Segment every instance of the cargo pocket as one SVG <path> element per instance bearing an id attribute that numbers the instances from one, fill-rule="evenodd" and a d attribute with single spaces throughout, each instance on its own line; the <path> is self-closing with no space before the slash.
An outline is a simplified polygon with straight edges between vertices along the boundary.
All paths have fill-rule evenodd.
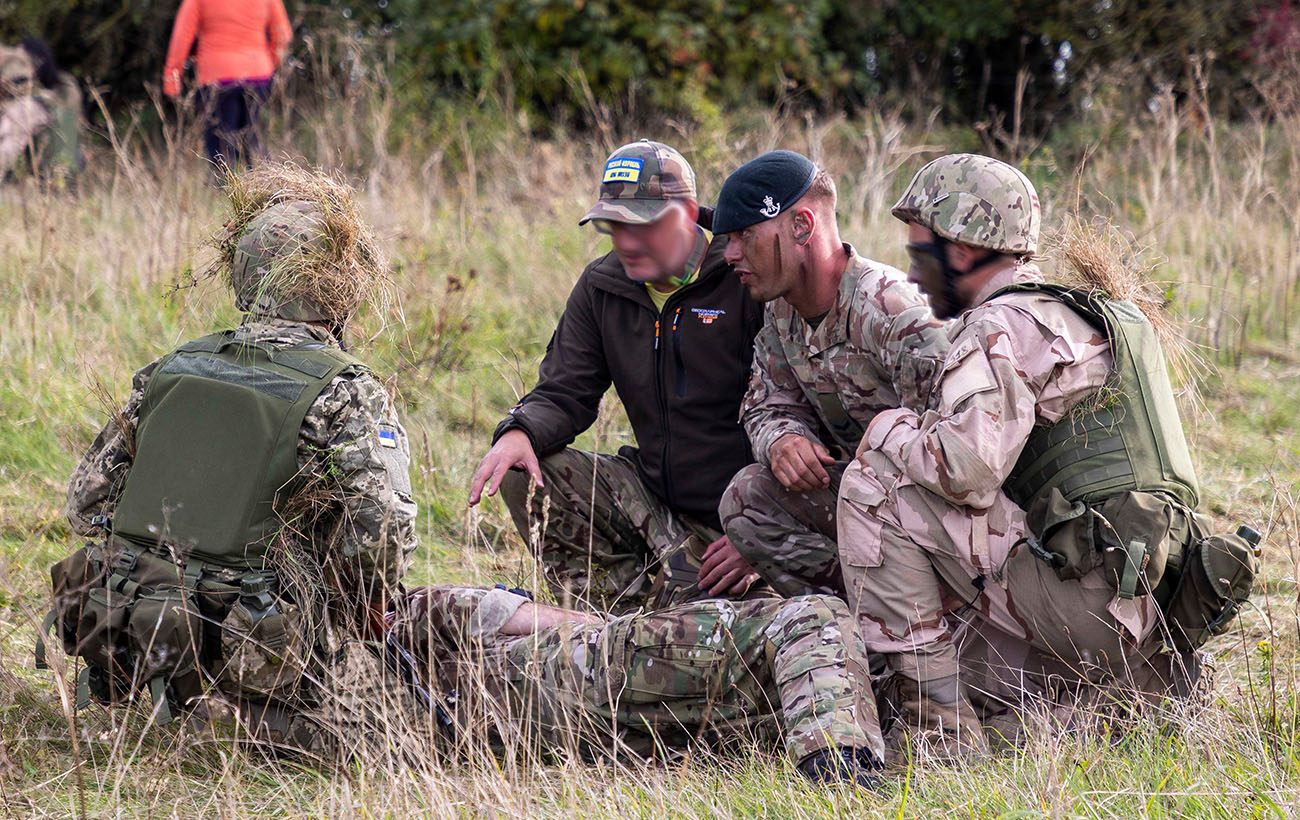
<path id="1" fill-rule="evenodd" d="M 278 601 L 279 611 L 254 619 L 247 607 L 238 601 L 230 610 L 221 628 L 221 669 L 217 677 L 224 690 L 252 697 L 282 696 L 296 688 L 305 671 L 305 648 L 297 609 Z"/>
<path id="2" fill-rule="evenodd" d="M 1180 582 L 1167 614 L 1175 648 L 1182 652 L 1198 648 L 1210 638 L 1225 631 L 1249 598 L 1260 569 L 1259 551 L 1238 534 L 1222 534 L 1208 537 L 1196 543 L 1184 560 Z"/>
<path id="3" fill-rule="evenodd" d="M 637 616 L 606 630 L 605 653 L 609 692 L 613 700 L 625 704 L 653 703 L 671 700 L 711 697 L 720 691 L 726 658 L 724 649 L 708 645 L 665 640 L 664 619 Z"/>
<path id="4" fill-rule="evenodd" d="M 875 485 L 857 480 L 851 470 L 858 469 L 851 465 L 841 484 L 838 517 L 841 536 L 838 546 L 842 564 L 845 568 L 845 583 L 849 583 L 850 566 L 862 570 L 880 566 L 883 562 L 882 545 L 879 538 L 869 538 L 860 533 L 854 516 L 876 519 L 879 506 L 885 502 L 886 497 Z"/>
<path id="5" fill-rule="evenodd" d="M 680 699 L 706 698 L 720 694 L 725 653 L 721 650 L 703 645 L 666 643 L 635 646 L 630 646 L 626 656 L 625 676 L 621 692 L 615 694 L 622 703 L 649 703 Z"/>

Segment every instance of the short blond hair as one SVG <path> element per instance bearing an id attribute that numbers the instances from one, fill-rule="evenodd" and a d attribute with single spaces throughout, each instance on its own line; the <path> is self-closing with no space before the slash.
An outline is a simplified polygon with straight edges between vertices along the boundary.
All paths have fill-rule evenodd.
<path id="1" fill-rule="evenodd" d="M 824 206 L 827 212 L 834 213 L 837 203 L 837 189 L 832 175 L 823 169 L 819 169 L 810 186 L 801 199 L 811 206 Z"/>

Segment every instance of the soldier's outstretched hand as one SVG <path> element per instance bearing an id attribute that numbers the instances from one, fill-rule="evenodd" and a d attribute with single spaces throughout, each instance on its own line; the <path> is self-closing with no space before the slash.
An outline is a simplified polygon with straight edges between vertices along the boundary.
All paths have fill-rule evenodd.
<path id="1" fill-rule="evenodd" d="M 486 483 L 488 496 L 495 495 L 507 471 L 513 467 L 524 469 L 532 476 L 536 486 L 541 489 L 544 485 L 538 460 L 527 434 L 517 429 L 506 432 L 487 453 L 481 462 L 473 478 L 468 502 L 471 506 L 479 504 Z"/>
<path id="2" fill-rule="evenodd" d="M 736 595 L 744 593 L 752 583 L 758 580 L 759 576 L 733 546 L 726 535 L 708 545 L 703 556 L 703 561 L 698 577 L 698 586 L 711 596 Z"/>
<path id="3" fill-rule="evenodd" d="M 769 451 L 771 471 L 788 490 L 804 492 L 827 488 L 830 484 L 830 476 L 824 466 L 833 464 L 835 460 L 823 445 L 798 434 L 791 433 L 783 436 L 773 443 Z"/>

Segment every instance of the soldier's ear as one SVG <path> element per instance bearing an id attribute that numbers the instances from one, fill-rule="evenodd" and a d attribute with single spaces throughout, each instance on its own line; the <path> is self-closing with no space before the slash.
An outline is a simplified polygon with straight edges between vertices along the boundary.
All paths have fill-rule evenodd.
<path id="1" fill-rule="evenodd" d="M 813 212 L 806 208 L 800 208 L 793 213 L 792 220 L 792 234 L 797 244 L 804 245 L 808 243 L 815 228 L 816 218 Z"/>

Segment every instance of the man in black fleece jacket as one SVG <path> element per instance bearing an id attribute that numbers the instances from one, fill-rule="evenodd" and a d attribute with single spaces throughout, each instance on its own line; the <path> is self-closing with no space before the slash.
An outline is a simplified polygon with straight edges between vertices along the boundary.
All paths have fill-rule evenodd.
<path id="1" fill-rule="evenodd" d="M 719 531 L 718 502 L 732 475 L 752 461 L 748 439 L 737 421 L 750 370 L 754 338 L 762 323 L 762 306 L 751 300 L 723 258 L 724 242 L 707 238 L 712 213 L 698 206 L 693 171 L 679 152 L 660 143 L 642 140 L 617 149 L 604 164 L 598 201 L 582 219 L 612 237 L 613 251 L 589 264 L 573 289 L 540 367 L 539 380 L 496 428 L 493 445 L 474 476 L 469 503 L 500 490 L 521 535 L 544 564 L 546 579 L 558 599 L 617 613 L 645 605 L 653 584 L 652 606 L 693 597 L 743 594 L 755 577 Z M 567 447 L 597 418 L 600 400 L 612 382 L 626 410 L 638 446 L 623 446 L 616 455 L 585 452 Z M 703 591 L 694 584 L 699 564 L 712 555 L 728 557 Z"/>

